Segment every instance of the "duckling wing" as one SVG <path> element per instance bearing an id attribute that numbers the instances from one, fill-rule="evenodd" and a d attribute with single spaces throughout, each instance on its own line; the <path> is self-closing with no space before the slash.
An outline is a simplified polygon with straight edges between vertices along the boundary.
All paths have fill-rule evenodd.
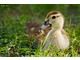
<path id="1" fill-rule="evenodd" d="M 63 38 L 69 39 L 69 36 L 67 32 L 63 29 L 61 31 L 63 36 L 65 37 Z"/>
<path id="2" fill-rule="evenodd" d="M 50 46 L 52 42 L 51 38 L 51 34 L 52 34 L 50 30 L 49 32 L 45 38 L 45 40 L 44 40 L 42 49 L 44 50 L 48 49 L 49 45 Z"/>

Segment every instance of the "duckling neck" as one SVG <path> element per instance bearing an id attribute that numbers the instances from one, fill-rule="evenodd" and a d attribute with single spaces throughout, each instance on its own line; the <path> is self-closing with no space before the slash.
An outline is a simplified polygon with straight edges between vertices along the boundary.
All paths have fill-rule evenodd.
<path id="1" fill-rule="evenodd" d="M 56 29 L 52 28 L 51 31 L 53 33 L 59 31 L 60 31 L 64 28 L 54 28 Z"/>

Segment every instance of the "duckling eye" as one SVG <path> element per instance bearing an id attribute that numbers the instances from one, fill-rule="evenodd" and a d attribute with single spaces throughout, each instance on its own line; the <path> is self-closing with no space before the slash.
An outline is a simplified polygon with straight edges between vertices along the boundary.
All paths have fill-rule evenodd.
<path id="1" fill-rule="evenodd" d="M 52 16 L 52 19 L 55 19 L 56 17 L 57 16 Z"/>

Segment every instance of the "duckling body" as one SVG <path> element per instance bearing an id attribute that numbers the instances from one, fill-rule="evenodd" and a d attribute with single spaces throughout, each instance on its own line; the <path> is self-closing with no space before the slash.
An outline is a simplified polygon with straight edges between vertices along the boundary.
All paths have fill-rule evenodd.
<path id="1" fill-rule="evenodd" d="M 47 49 L 50 44 L 53 45 L 57 46 L 56 47 L 60 49 L 64 49 L 68 48 L 69 44 L 69 41 L 68 37 L 63 33 L 65 33 L 62 29 L 62 31 L 57 30 L 59 31 L 55 31 L 51 30 L 47 35 L 45 41 L 47 41 L 43 44 L 45 44 L 44 49 Z"/>

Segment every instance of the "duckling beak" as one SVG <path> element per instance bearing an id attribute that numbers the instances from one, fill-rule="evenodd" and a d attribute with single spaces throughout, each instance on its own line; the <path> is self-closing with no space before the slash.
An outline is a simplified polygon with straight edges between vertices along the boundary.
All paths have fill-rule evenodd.
<path id="1" fill-rule="evenodd" d="M 45 30 L 48 26 L 46 25 L 42 25 L 41 28 L 41 30 Z"/>
<path id="2" fill-rule="evenodd" d="M 47 28 L 52 26 L 53 25 L 49 23 L 49 19 L 48 21 L 47 19 L 41 27 L 42 31 L 43 30 Z"/>

